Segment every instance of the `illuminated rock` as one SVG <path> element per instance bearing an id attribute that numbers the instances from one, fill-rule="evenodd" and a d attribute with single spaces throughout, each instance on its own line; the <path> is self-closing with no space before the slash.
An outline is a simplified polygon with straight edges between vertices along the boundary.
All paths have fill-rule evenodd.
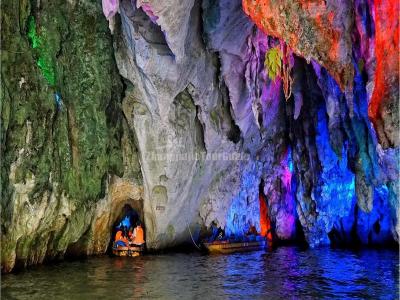
<path id="1" fill-rule="evenodd" d="M 330 244 L 383 244 L 398 241 L 400 230 L 398 219 L 399 155 L 395 133 L 398 116 L 393 104 L 398 94 L 394 53 L 396 47 L 396 8 L 391 1 L 281 1 L 281 5 L 272 5 L 272 1 L 244 1 L 245 14 L 240 0 L 168 1 L 144 0 L 103 1 L 104 18 L 99 2 L 90 6 L 80 1 L 39 1 L 31 7 L 26 1 L 2 3 L 2 64 L 5 89 L 1 115 L 2 159 L 2 271 L 72 255 L 104 254 L 109 244 L 113 227 L 126 204 L 139 213 L 144 222 L 147 249 L 156 250 L 200 242 L 212 223 L 241 238 L 250 224 L 263 231 L 270 227 L 271 238 L 279 242 L 303 238 L 311 246 Z M 114 23 L 113 36 L 107 28 L 107 17 Z"/>
<path id="2" fill-rule="evenodd" d="M 312 58 L 316 60 L 330 72 L 343 90 L 351 88 L 353 83 L 353 68 L 351 60 L 352 43 L 351 42 L 351 28 L 353 20 L 350 13 L 351 9 L 351 3 L 347 1 L 325 1 L 321 0 L 315 1 L 305 1 L 301 0 L 291 1 L 281 1 L 277 3 L 271 0 L 243 0 L 243 9 L 250 17 L 259 28 L 263 30 L 265 34 L 278 38 L 286 42 L 290 48 L 294 50 L 296 54 L 309 60 Z"/>
<path id="3" fill-rule="evenodd" d="M 375 48 L 376 66 L 374 88 L 372 96 L 369 105 L 369 116 L 374 124 L 380 142 L 384 148 L 396 146 L 397 148 L 400 142 L 399 133 L 399 106 L 398 104 L 399 96 L 399 14 L 400 6 L 398 1 L 382 0 L 376 0 L 374 3 L 375 39 Z"/>
<path id="4" fill-rule="evenodd" d="M 103 12 L 105 16 L 107 19 L 111 19 L 118 11 L 119 5 L 119 0 L 102 0 L 102 4 Z"/>

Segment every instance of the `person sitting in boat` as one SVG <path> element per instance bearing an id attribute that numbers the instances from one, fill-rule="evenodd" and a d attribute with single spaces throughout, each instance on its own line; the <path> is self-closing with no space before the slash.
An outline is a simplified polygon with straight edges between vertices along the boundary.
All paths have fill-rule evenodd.
<path id="1" fill-rule="evenodd" d="M 133 236 L 134 228 L 132 227 L 130 227 L 128 233 L 128 238 L 131 242 L 133 240 Z"/>
<path id="2" fill-rule="evenodd" d="M 213 221 L 211 224 L 211 227 L 212 233 L 209 239 L 208 238 L 208 242 L 220 241 L 224 239 L 225 238 L 225 234 L 224 230 L 217 226 L 216 222 Z"/>
<path id="3" fill-rule="evenodd" d="M 254 225 L 250 225 L 250 226 L 248 230 L 247 235 L 257 235 L 258 233 L 256 227 Z"/>
<path id="4" fill-rule="evenodd" d="M 221 241 L 225 239 L 225 231 L 223 229 L 219 228 L 217 239 L 217 240 Z"/>
<path id="5" fill-rule="evenodd" d="M 144 238 L 144 232 L 140 222 L 138 222 L 136 227 L 133 232 L 133 244 L 136 245 L 140 246 L 144 244 L 145 243 Z"/>
<path id="6" fill-rule="evenodd" d="M 258 234 L 256 227 L 250 222 L 249 223 L 248 230 L 247 230 L 245 239 L 251 241 L 255 241 Z"/>
<path id="7" fill-rule="evenodd" d="M 123 227 L 118 230 L 115 236 L 115 246 L 118 247 L 124 247 L 128 246 L 129 242 L 126 234 L 126 230 L 123 225 Z"/>
<path id="8" fill-rule="evenodd" d="M 123 235 L 127 238 L 129 239 L 129 234 L 128 227 L 126 226 L 124 226 L 123 231 Z"/>
<path id="9" fill-rule="evenodd" d="M 208 242 L 210 242 L 210 243 L 216 240 L 217 237 L 219 232 L 217 224 L 216 224 L 213 220 L 210 227 L 211 234 L 209 238 L 208 237 Z"/>

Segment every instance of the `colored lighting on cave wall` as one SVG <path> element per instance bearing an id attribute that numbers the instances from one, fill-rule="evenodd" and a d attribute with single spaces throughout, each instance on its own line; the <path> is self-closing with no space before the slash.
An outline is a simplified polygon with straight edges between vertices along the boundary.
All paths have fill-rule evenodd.
<path id="1" fill-rule="evenodd" d="M 306 57 L 314 55 L 314 59 L 318 59 L 318 63 L 327 69 L 343 91 L 349 92 L 353 87 L 354 76 L 357 71 L 364 72 L 367 65 L 372 72 L 368 72 L 369 80 L 374 80 L 373 90 L 368 93 L 368 116 L 377 131 L 380 142 L 387 146 L 397 142 L 386 138 L 382 132 L 388 105 L 397 103 L 399 95 L 398 86 L 392 82 L 399 82 L 399 19 L 400 1 L 384 0 L 355 1 L 356 10 L 355 14 L 356 28 L 355 32 L 360 35 L 360 49 L 353 48 L 353 58 L 354 64 L 347 58 L 352 54 L 342 55 L 346 51 L 351 51 L 342 47 L 344 34 L 338 26 L 341 17 L 334 8 L 327 5 L 326 1 L 313 1 L 299 0 L 293 1 L 305 15 L 301 21 L 309 25 L 315 33 L 312 47 L 298 47 L 310 41 L 298 32 L 301 28 L 297 28 L 298 16 L 293 15 L 296 10 L 293 3 L 289 1 L 283 1 L 276 3 L 271 0 L 242 0 L 243 10 L 262 31 L 269 36 L 275 37 L 285 41 L 290 48 L 299 56 Z M 309 53 L 302 51 L 306 48 L 310 50 L 319 48 L 316 53 Z M 373 49 L 375 57 L 371 58 L 370 49 Z M 317 37 L 323 37 L 323 46 Z M 346 9 L 345 4 L 340 4 Z M 318 51 L 323 51 L 322 55 Z"/>
<path id="2" fill-rule="evenodd" d="M 28 20 L 28 31 L 27 35 L 33 49 L 36 50 L 38 55 L 37 64 L 41 71 L 50 86 L 54 86 L 56 82 L 56 76 L 54 60 L 53 60 L 51 52 L 51 47 L 49 47 L 49 42 L 46 35 L 43 32 L 47 32 L 43 28 L 42 30 L 42 34 L 39 34 L 35 18 L 31 15 Z"/>
<path id="3" fill-rule="evenodd" d="M 375 25 L 375 47 L 376 65 L 374 89 L 369 106 L 369 116 L 374 123 L 383 116 L 380 115 L 380 109 L 382 101 L 390 97 L 392 92 L 388 87 L 388 81 L 390 80 L 399 81 L 399 1 L 387 0 L 375 0 L 374 3 Z"/>
<path id="4" fill-rule="evenodd" d="M 359 235 L 360 239 L 365 239 L 372 221 L 381 223 L 380 228 L 384 233 L 390 222 L 379 216 L 379 212 L 385 209 L 390 210 L 388 202 L 390 191 L 386 185 L 376 187 L 374 191 L 374 206 L 371 219 L 365 219 L 367 214 L 361 211 L 355 212 L 357 200 L 354 169 L 350 167 L 354 152 L 358 152 L 365 177 L 370 181 L 376 176 L 378 159 L 374 150 L 374 133 L 370 126 L 365 129 L 365 125 L 368 115 L 373 122 L 381 118 L 379 110 L 382 102 L 390 92 L 386 87 L 389 75 L 393 73 L 398 74 L 398 2 L 387 0 L 367 1 L 375 15 L 374 21 L 366 8 L 364 13 L 356 12 L 356 26 L 360 27 L 359 32 L 365 31 L 361 39 L 360 49 L 354 50 L 351 73 L 346 74 L 330 69 L 329 63 L 318 61 L 313 63 L 318 68 L 318 78 L 322 72 L 329 71 L 327 82 L 332 94 L 344 96 L 345 87 L 349 86 L 353 87 L 355 117 L 351 121 L 351 130 L 355 133 L 350 142 L 345 140 L 342 147 L 331 147 L 328 125 L 327 108 L 323 105 L 319 108 L 316 138 L 318 156 L 321 163 L 321 169 L 317 175 L 319 181 L 312 190 L 312 197 L 315 201 L 318 213 L 321 217 L 323 225 L 328 231 L 336 226 L 343 226 L 346 232 L 350 232 L 355 223 L 360 224 Z M 271 83 L 264 80 L 259 97 L 264 108 L 280 99 L 283 82 L 280 76 L 275 76 L 282 63 L 268 41 L 275 40 L 279 44 L 293 48 L 287 50 L 304 57 L 296 48 L 300 41 L 297 33 L 290 33 L 287 39 L 282 37 L 282 32 L 274 31 L 274 15 L 278 8 L 272 0 L 243 0 L 243 9 L 260 29 L 250 39 L 248 71 L 245 75 L 247 85 L 250 91 L 256 91 L 255 77 L 258 78 L 259 51 L 264 54 L 269 53 L 268 62 L 267 75 L 278 79 Z M 271 235 L 271 221 L 269 217 L 270 212 L 267 204 L 271 200 L 247 192 L 259 184 L 259 180 L 250 173 L 243 173 L 241 191 L 233 199 L 226 216 L 226 233 L 242 236 L 246 227 L 250 223 L 256 226 L 263 235 Z M 296 201 L 301 202 L 297 194 L 295 165 L 289 148 L 281 159 L 278 176 L 282 186 L 280 191 L 267 195 L 287 207 L 278 223 L 282 234 L 289 236 L 295 231 L 296 216 Z M 321 12 L 313 19 L 315 23 L 313 28 L 317 35 L 326 36 L 326 41 L 329 46 L 328 61 L 340 63 L 340 38 L 333 24 L 337 18 L 324 1 L 315 1 L 295 0 L 301 7 L 309 12 L 314 7 L 321 6 Z M 368 107 L 368 98 L 372 95 L 370 90 L 367 94 L 363 77 L 367 62 L 368 45 L 364 42 L 370 39 L 375 43 L 376 68 L 375 73 L 375 87 Z M 142 9 L 154 23 L 158 20 L 149 4 L 143 4 Z M 273 120 L 273 114 L 265 109 L 263 119 L 264 127 Z M 115 13 L 115 7 L 111 5 L 107 12 Z M 114 5 L 118 1 L 110 0 L 102 0 Z M 324 220 L 324 214 L 331 216 Z M 376 239 L 381 239 L 381 235 L 377 234 Z M 329 243 L 327 236 L 324 242 Z"/>
<path id="5" fill-rule="evenodd" d="M 269 216 L 269 214 L 267 204 L 265 197 L 262 193 L 259 194 L 260 216 L 260 235 L 267 238 L 268 241 L 272 241 L 271 222 Z"/>

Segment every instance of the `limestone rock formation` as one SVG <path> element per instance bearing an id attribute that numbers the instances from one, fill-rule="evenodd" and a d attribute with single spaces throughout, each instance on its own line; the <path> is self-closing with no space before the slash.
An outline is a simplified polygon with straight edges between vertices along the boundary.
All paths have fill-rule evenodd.
<path id="1" fill-rule="evenodd" d="M 275 241 L 291 241 L 303 236 L 310 246 L 357 243 L 368 245 L 391 243 L 399 238 L 398 165 L 398 64 L 393 63 L 398 45 L 395 35 L 398 30 L 398 7 L 389 1 L 282 1 L 278 6 L 274 1 L 206 0 L 170 0 L 34 1 L 2 1 L 1 183 L 1 216 L 2 271 L 64 257 L 105 253 L 109 247 L 112 229 L 126 204 L 137 210 L 144 223 L 147 249 L 154 250 L 200 241 L 212 223 L 225 229 L 227 235 L 243 236 L 250 223 L 260 230 L 261 218 L 268 218 Z M 265 199 L 268 216 L 260 216 L 260 199 Z M 382 19 L 385 10 L 390 18 Z"/>
<path id="2" fill-rule="evenodd" d="M 107 234 L 107 242 L 97 246 L 97 237 L 92 241 L 90 229 L 93 222 L 103 214 L 104 219 L 115 213 L 111 210 L 99 210 L 103 207 L 118 205 L 107 193 L 107 187 L 112 190 L 113 182 L 112 178 L 126 174 L 132 189 L 141 190 L 133 194 L 134 199 L 129 192 L 122 201 L 141 199 L 142 187 L 136 149 L 120 107 L 123 91 L 123 84 L 115 64 L 111 38 L 107 22 L 101 12 L 101 5 L 95 2 L 57 1 L 8 1 L 1 4 L 2 24 L 2 40 L 1 149 L 1 198 L 1 215 L 2 271 L 10 271 L 15 265 L 20 266 L 39 263 L 46 259 L 62 257 L 70 246 L 80 241 L 87 240 L 85 246 L 81 246 L 83 253 L 103 253 L 107 246 L 111 227 L 105 223 L 104 232 L 95 232 L 95 236 Z"/>

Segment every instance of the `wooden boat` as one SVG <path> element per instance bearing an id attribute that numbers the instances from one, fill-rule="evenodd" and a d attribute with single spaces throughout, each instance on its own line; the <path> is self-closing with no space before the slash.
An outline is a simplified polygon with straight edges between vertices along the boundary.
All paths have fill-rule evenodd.
<path id="1" fill-rule="evenodd" d="M 138 256 L 142 254 L 144 250 L 144 245 L 139 246 L 135 245 L 131 245 L 128 247 L 117 246 L 116 248 L 114 244 L 112 251 L 114 255 L 124 257 L 134 257 Z"/>
<path id="2" fill-rule="evenodd" d="M 265 240 L 261 240 L 257 241 L 239 242 L 219 241 L 215 241 L 211 243 L 203 243 L 208 252 L 214 254 L 220 253 L 221 254 L 227 254 L 236 252 L 240 252 L 255 251 L 265 249 L 267 245 L 267 241 Z"/>

